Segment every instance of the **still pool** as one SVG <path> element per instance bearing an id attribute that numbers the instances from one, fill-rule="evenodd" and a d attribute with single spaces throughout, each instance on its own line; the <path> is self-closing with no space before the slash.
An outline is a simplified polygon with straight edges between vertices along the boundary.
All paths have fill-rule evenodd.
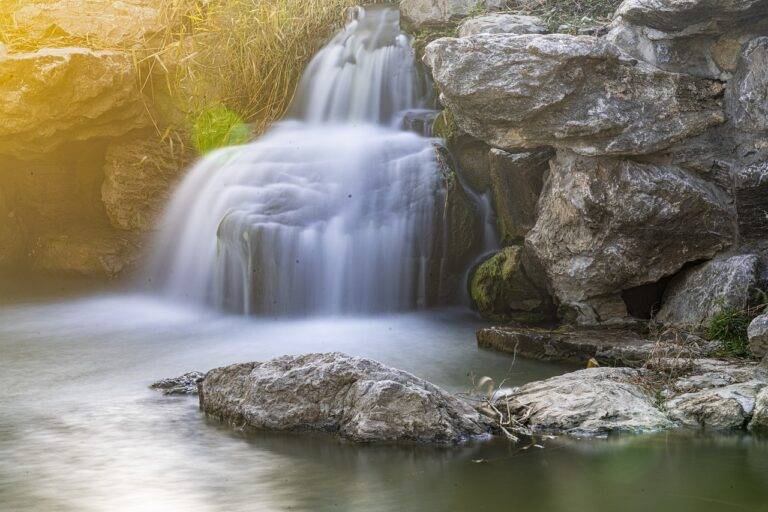
<path id="1" fill-rule="evenodd" d="M 483 324 L 461 310 L 371 317 L 344 317 L 297 320 L 253 319 L 218 315 L 140 295 L 116 294 L 103 285 L 95 292 L 77 282 L 36 283 L 6 278 L 0 290 L 0 511 L 399 511 L 677 511 L 768 511 L 768 441 L 745 436 L 712 436 L 676 433 L 591 440 L 546 440 L 544 449 L 519 447 L 500 439 L 450 448 L 414 446 L 358 446 L 323 435 L 239 434 L 200 416 L 194 397 L 163 397 L 146 388 L 151 381 L 195 369 L 204 370 L 225 364 L 314 351 L 336 351 L 370 357 L 420 376 L 455 392 L 467 390 L 473 376 L 488 375 L 514 385 L 568 371 L 568 367 L 525 360 L 476 349 L 473 331 Z"/>

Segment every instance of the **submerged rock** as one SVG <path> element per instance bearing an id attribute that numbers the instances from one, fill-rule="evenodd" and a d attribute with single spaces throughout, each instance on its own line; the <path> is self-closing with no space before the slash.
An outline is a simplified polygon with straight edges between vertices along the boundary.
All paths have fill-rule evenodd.
<path id="1" fill-rule="evenodd" d="M 601 323 L 627 315 L 619 293 L 624 290 L 655 282 L 678 271 L 688 262 L 710 258 L 731 244 L 734 239 L 731 208 L 725 193 L 699 177 L 672 165 L 650 164 L 612 158 L 590 158 L 559 150 L 557 158 L 552 160 L 548 181 L 539 204 L 539 217 L 527 240 L 543 265 L 553 290 L 567 316 L 582 324 Z"/>
<path id="2" fill-rule="evenodd" d="M 615 432 L 649 432 L 669 428 L 674 425 L 655 404 L 653 397 L 639 385 L 642 377 L 642 371 L 624 368 L 590 368 L 535 382 L 513 389 L 497 400 L 497 407 L 504 412 L 509 405 L 512 416 L 535 432 L 546 433 L 563 433 L 573 435 L 603 435 Z"/>
<path id="3" fill-rule="evenodd" d="M 150 385 L 150 388 L 160 391 L 165 395 L 198 395 L 198 384 L 204 379 L 204 373 L 193 371 L 184 374 L 178 377 L 162 379 Z"/>
<path id="4" fill-rule="evenodd" d="M 470 37 L 437 39 L 426 47 L 425 61 L 431 69 L 441 93 L 441 101 L 450 109 L 459 128 L 497 148 L 508 150 L 546 146 L 569 149 L 584 155 L 633 155 L 653 153 L 724 121 L 722 83 L 664 71 L 629 58 L 614 45 L 593 36 L 480 34 Z"/>
<path id="5" fill-rule="evenodd" d="M 758 284 L 759 260 L 755 254 L 719 257 L 706 263 L 684 271 L 670 282 L 665 292 L 661 308 L 655 319 L 663 324 L 683 328 L 698 328 L 704 325 L 716 315 L 727 309 L 743 310 L 748 307 L 751 296 Z"/>
<path id="6" fill-rule="evenodd" d="M 477 267 L 470 281 L 470 291 L 475 306 L 483 317 L 496 321 L 515 321 L 523 323 L 542 323 L 551 319 L 553 307 L 551 299 L 546 291 L 537 285 L 536 281 L 530 278 L 524 267 L 523 248 L 519 246 L 511 246 L 503 249 Z"/>
<path id="7" fill-rule="evenodd" d="M 405 441 L 431 443 L 454 443 L 490 432 L 486 420 L 470 405 L 435 386 L 406 372 L 387 367 L 372 360 L 335 353 L 280 357 L 266 362 L 243 363 L 216 369 L 207 373 L 200 386 L 200 406 L 205 413 L 237 427 L 271 430 L 315 430 L 335 433 L 343 438 L 358 442 L 387 441 Z"/>

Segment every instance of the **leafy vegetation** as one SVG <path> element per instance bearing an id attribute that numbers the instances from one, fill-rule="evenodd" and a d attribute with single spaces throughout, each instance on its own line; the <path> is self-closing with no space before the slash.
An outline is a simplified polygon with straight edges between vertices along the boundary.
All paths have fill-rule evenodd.
<path id="1" fill-rule="evenodd" d="M 251 137 L 250 129 L 236 113 L 222 106 L 214 106 L 201 112 L 195 121 L 193 132 L 193 142 L 199 154 L 204 154 L 219 148 L 231 145 L 242 144 L 248 141 Z"/>

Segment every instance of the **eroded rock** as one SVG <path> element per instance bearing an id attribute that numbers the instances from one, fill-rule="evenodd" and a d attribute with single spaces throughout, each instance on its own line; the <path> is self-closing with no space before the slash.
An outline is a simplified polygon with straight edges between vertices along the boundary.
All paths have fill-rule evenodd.
<path id="1" fill-rule="evenodd" d="M 645 26 L 667 32 L 678 32 L 695 33 L 721 31 L 729 27 L 764 16 L 768 16 L 768 1 L 764 0 L 625 0 L 618 8 L 615 15 L 634 25 Z"/>
<path id="2" fill-rule="evenodd" d="M 573 435 L 603 435 L 615 432 L 648 432 L 670 428 L 674 425 L 655 404 L 652 396 L 640 386 L 643 371 L 624 368 L 591 368 L 570 373 L 515 388 L 498 399 L 500 410 L 505 410 L 508 404 L 513 416 L 535 432 L 563 433 Z"/>
<path id="3" fill-rule="evenodd" d="M 675 166 L 648 164 L 610 158 L 588 158 L 559 150 L 556 160 L 552 160 L 548 181 L 539 204 L 539 217 L 527 240 L 543 266 L 562 307 L 573 312 L 573 320 L 582 324 L 600 323 L 625 314 L 619 291 L 657 281 L 676 272 L 687 262 L 710 258 L 733 242 L 732 212 L 724 193 L 706 181 Z"/>
<path id="4" fill-rule="evenodd" d="M 177 377 L 162 379 L 150 385 L 150 388 L 160 391 L 164 395 L 198 395 L 198 384 L 204 379 L 204 374 L 196 371 L 192 371 Z"/>
<path id="5" fill-rule="evenodd" d="M 610 42 L 592 36 L 479 34 L 471 37 L 438 39 L 427 45 L 425 59 L 441 92 L 441 100 L 451 111 L 458 126 L 464 131 L 498 148 L 508 150 L 546 146 L 570 149 L 584 155 L 607 155 L 646 154 L 658 151 L 676 142 L 703 132 L 706 128 L 723 122 L 723 85 L 719 82 L 665 71 L 629 58 Z"/>
<path id="6" fill-rule="evenodd" d="M 485 14 L 486 15 L 469 18 L 463 21 L 458 28 L 458 37 L 467 37 L 482 33 L 489 34 L 505 33 L 510 34 L 544 34 L 548 32 L 547 24 L 539 17 L 516 14 L 498 13 Z"/>
<path id="7" fill-rule="evenodd" d="M 267 362 L 239 364 L 216 369 L 207 373 L 200 386 L 200 404 L 203 411 L 234 426 L 270 430 L 314 430 L 332 432 L 346 439 L 359 442 L 386 441 L 403 441 L 437 443 L 454 443 L 490 432 L 486 421 L 472 406 L 431 384 L 408 373 L 388 367 L 372 360 L 335 353 L 280 357 Z"/>
<path id="8" fill-rule="evenodd" d="M 661 308 L 656 316 L 656 320 L 664 324 L 682 328 L 698 328 L 704 325 L 716 315 L 727 309 L 745 310 L 758 284 L 759 272 L 759 258 L 753 254 L 745 255 L 723 256 L 684 271 L 670 282 L 665 292 Z"/>

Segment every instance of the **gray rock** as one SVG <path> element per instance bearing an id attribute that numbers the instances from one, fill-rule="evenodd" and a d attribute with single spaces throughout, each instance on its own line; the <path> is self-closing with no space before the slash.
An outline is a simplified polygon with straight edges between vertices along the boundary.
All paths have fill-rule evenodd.
<path id="1" fill-rule="evenodd" d="M 207 373 L 201 385 L 200 406 L 206 414 L 221 419 L 234 426 L 257 429 L 298 431 L 305 430 L 327 431 L 356 442 L 391 441 L 406 441 L 430 443 L 456 443 L 473 436 L 484 435 L 490 430 L 483 417 L 470 405 L 435 386 L 406 372 L 386 367 L 376 361 L 335 353 L 280 357 L 269 361 L 240 364 L 216 369 Z"/>
<path id="2" fill-rule="evenodd" d="M 748 328 L 749 345 L 751 353 L 758 357 L 764 357 L 768 356 L 768 313 L 765 313 L 755 318 L 750 324 Z"/>
<path id="3" fill-rule="evenodd" d="M 508 403 L 512 416 L 535 432 L 563 433 L 573 435 L 603 435 L 613 432 L 647 432 L 670 428 L 672 424 L 663 412 L 654 405 L 653 399 L 639 384 L 643 375 L 641 371 L 624 368 L 591 368 L 570 373 L 521 386 L 498 398 L 499 409 L 505 411 Z"/>
<path id="4" fill-rule="evenodd" d="M 738 68 L 726 91 L 727 114 L 736 129 L 748 132 L 768 132 L 768 37 L 761 37 L 751 41 L 742 53 Z"/>
<path id="5" fill-rule="evenodd" d="M 707 430 L 732 430 L 744 428 L 754 412 L 757 393 L 767 385 L 764 381 L 749 381 L 721 387 L 683 394 L 665 402 L 665 406 L 670 418 L 686 427 L 701 428 Z"/>
<path id="6" fill-rule="evenodd" d="M 441 92 L 441 100 L 451 111 L 458 126 L 464 131 L 500 149 L 511 150 L 544 146 L 567 148 L 584 155 L 648 154 L 658 151 L 676 142 L 703 132 L 706 128 L 724 122 L 722 83 L 664 71 L 629 58 L 614 45 L 595 37 L 558 34 L 534 35 L 481 34 L 464 38 L 441 38 L 426 47 L 425 59 Z"/>
<path id="7" fill-rule="evenodd" d="M 150 385 L 150 388 L 160 391 L 165 395 L 198 395 L 198 383 L 203 380 L 204 374 L 196 371 L 192 371 L 184 374 L 178 377 L 162 379 Z"/>
<path id="8" fill-rule="evenodd" d="M 740 237 L 744 240 L 762 240 L 768 238 L 768 160 L 752 165 L 747 165 L 740 167 L 732 172 L 733 184 L 733 191 Z M 760 137 L 755 137 L 755 140 L 760 140 Z"/>
<path id="9" fill-rule="evenodd" d="M 502 245 L 508 245 L 522 240 L 536 222 L 538 200 L 541 193 L 544 178 L 549 166 L 549 159 L 553 156 L 553 152 L 547 149 L 523 153 L 510 153 L 493 148 L 489 155 L 490 186 L 493 205 L 497 220 Z"/>
<path id="10" fill-rule="evenodd" d="M 681 368 L 686 374 L 676 379 L 666 392 L 669 397 L 685 393 L 692 393 L 700 391 L 753 381 L 768 383 L 768 371 L 755 363 L 747 361 L 725 360 L 701 357 L 685 360 L 686 368 Z"/>
<path id="11" fill-rule="evenodd" d="M 748 428 L 751 432 L 759 434 L 768 434 L 768 387 L 761 389 L 757 396 L 753 416 L 748 426 Z"/>
<path id="12" fill-rule="evenodd" d="M 706 32 L 717 32 L 757 18 L 768 16 L 768 0 L 625 0 L 618 8 L 615 15 L 630 24 L 648 27 L 665 32 L 683 32 L 687 34 L 692 34 Z"/>
<path id="13" fill-rule="evenodd" d="M 661 308 L 655 319 L 666 325 L 682 328 L 698 328 L 704 325 L 716 315 L 726 309 L 745 309 L 749 304 L 750 298 L 758 283 L 759 269 L 759 258 L 753 254 L 732 256 L 723 256 L 684 271 L 674 278 L 669 284 L 665 292 Z"/>
<path id="14" fill-rule="evenodd" d="M 523 248 L 519 246 L 511 246 L 503 249 L 477 267 L 470 281 L 470 291 L 474 305 L 484 318 L 499 322 L 514 321 L 529 324 L 540 324 L 553 319 L 553 308 L 552 301 L 546 290 L 530 277 L 524 266 Z"/>
<path id="15" fill-rule="evenodd" d="M 474 17 L 464 20 L 460 25 L 458 29 L 458 37 L 466 37 L 482 33 L 491 34 L 501 33 L 514 34 L 544 34 L 548 32 L 547 24 L 540 18 L 533 16 L 529 16 L 516 14 L 498 13 L 494 13 L 481 16 Z"/>
<path id="16" fill-rule="evenodd" d="M 400 0 L 400 14 L 411 28 L 416 30 L 428 27 L 439 27 L 448 25 L 470 15 L 481 8 L 492 9 L 503 8 L 505 0 Z"/>
<path id="17" fill-rule="evenodd" d="M 600 323 L 626 314 L 619 296 L 620 291 L 657 281 L 678 271 L 685 263 L 711 257 L 733 243 L 732 214 L 726 194 L 697 176 L 676 167 L 609 158 L 590 158 L 559 150 L 557 157 L 551 161 L 549 177 L 539 204 L 539 218 L 525 241 L 536 254 L 547 274 L 554 294 L 564 309 L 572 311 L 574 321 L 584 324 Z"/>

